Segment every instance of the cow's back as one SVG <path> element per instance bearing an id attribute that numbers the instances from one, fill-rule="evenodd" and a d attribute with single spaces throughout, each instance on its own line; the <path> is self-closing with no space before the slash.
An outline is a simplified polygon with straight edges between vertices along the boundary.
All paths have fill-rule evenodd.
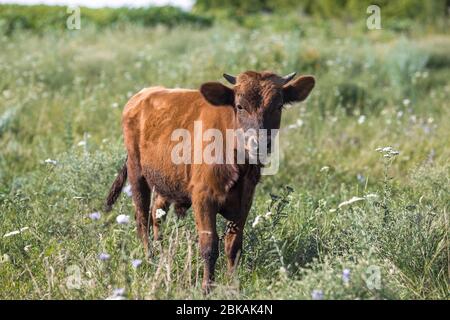
<path id="1" fill-rule="evenodd" d="M 123 112 L 123 127 L 125 143 L 129 158 L 138 159 L 141 171 L 150 185 L 155 187 L 158 192 L 164 196 L 177 202 L 188 201 L 193 166 L 189 164 L 174 164 L 172 160 L 172 150 L 181 141 L 171 141 L 172 133 L 177 129 L 186 129 L 193 138 L 194 132 L 194 121 L 201 121 L 203 129 L 214 128 L 222 131 L 233 126 L 233 110 L 228 107 L 216 107 L 207 103 L 198 90 L 176 89 L 168 89 L 161 87 L 150 87 L 142 90 L 130 99 Z"/>

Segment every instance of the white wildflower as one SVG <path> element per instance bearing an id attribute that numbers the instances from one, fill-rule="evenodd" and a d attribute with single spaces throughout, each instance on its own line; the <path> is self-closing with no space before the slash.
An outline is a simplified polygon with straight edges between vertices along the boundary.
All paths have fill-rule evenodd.
<path id="1" fill-rule="evenodd" d="M 321 172 L 328 172 L 330 168 L 328 167 L 330 166 L 325 166 L 321 168 L 320 171 Z"/>
<path id="2" fill-rule="evenodd" d="M 365 115 L 361 115 L 358 119 L 358 124 L 360 124 L 360 125 L 364 123 L 366 119 L 366 116 Z"/>
<path id="3" fill-rule="evenodd" d="M 111 107 L 114 108 L 118 108 L 119 106 L 120 105 L 116 102 L 115 102 L 111 104 Z"/>
<path id="4" fill-rule="evenodd" d="M 55 165 L 57 164 L 57 161 L 55 160 L 53 160 L 49 158 L 43 161 L 46 162 L 44 163 Z"/>
<path id="5" fill-rule="evenodd" d="M 411 101 L 407 98 L 405 98 L 402 102 L 405 107 L 409 106 Z"/>
<path id="6" fill-rule="evenodd" d="M 338 208 L 341 208 L 345 206 L 350 205 L 356 202 L 358 202 L 364 200 L 364 198 L 354 196 L 350 199 L 339 204 Z"/>
<path id="7" fill-rule="evenodd" d="M 4 253 L 1 257 L 0 255 L 0 263 L 5 263 L 10 261 L 10 259 L 9 255 L 5 253 L 5 255 Z"/>
<path id="8" fill-rule="evenodd" d="M 116 219 L 117 223 L 122 224 L 128 224 L 130 219 L 130 217 L 129 216 L 124 214 L 119 214 L 121 215 L 118 215 Z"/>
<path id="9" fill-rule="evenodd" d="M 79 144 L 76 145 L 81 146 L 86 146 L 87 142 L 84 140 L 83 140 L 77 143 Z"/>
<path id="10" fill-rule="evenodd" d="M 270 211 L 268 211 L 264 216 L 264 218 L 268 219 L 269 218 L 272 216 L 272 212 Z"/>
<path id="11" fill-rule="evenodd" d="M 29 229 L 29 227 L 24 227 L 19 230 L 12 231 L 5 234 L 4 234 L 3 238 L 5 238 L 13 236 L 21 233 Z"/>
<path id="12" fill-rule="evenodd" d="M 252 227 L 254 228 L 261 222 L 261 218 L 263 218 L 259 215 L 257 216 L 256 217 L 254 221 L 253 220 Z"/>
<path id="13" fill-rule="evenodd" d="M 10 99 L 8 98 L 12 97 L 11 91 L 9 90 L 5 90 L 3 91 L 3 95 L 6 99 Z"/>
<path id="14" fill-rule="evenodd" d="M 156 211 L 156 219 L 160 219 L 162 217 L 167 214 L 166 211 L 162 210 L 164 209 L 158 208 Z"/>
<path id="15" fill-rule="evenodd" d="M 289 124 L 288 129 L 293 129 L 301 127 L 304 125 L 304 121 L 300 119 L 298 119 L 295 124 L 290 125 Z"/>
<path id="16" fill-rule="evenodd" d="M 394 156 L 398 155 L 400 152 L 389 146 L 387 147 L 379 147 L 375 149 L 375 151 L 382 153 L 385 158 L 391 158 Z"/>
<path id="17" fill-rule="evenodd" d="M 3 237 L 5 238 L 13 236 L 18 234 L 21 232 L 18 230 L 16 230 L 5 234 Z"/>
<path id="18" fill-rule="evenodd" d="M 123 191 L 126 195 L 127 193 L 127 196 L 131 197 L 132 196 L 131 185 L 127 184 L 124 188 Z"/>
<path id="19" fill-rule="evenodd" d="M 297 127 L 302 127 L 304 125 L 304 121 L 301 119 L 297 119 L 296 123 Z"/>

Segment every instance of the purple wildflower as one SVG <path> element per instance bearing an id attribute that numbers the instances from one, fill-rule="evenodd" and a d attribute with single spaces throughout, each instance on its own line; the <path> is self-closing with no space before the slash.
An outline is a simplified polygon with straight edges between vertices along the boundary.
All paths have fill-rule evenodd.
<path id="1" fill-rule="evenodd" d="M 100 253 L 98 258 L 102 261 L 106 261 L 110 259 L 110 255 L 107 253 L 104 252 Z"/>
<path id="2" fill-rule="evenodd" d="M 347 269 L 347 268 L 343 270 L 342 275 L 342 279 L 345 284 L 348 284 L 350 281 L 350 269 Z"/>
<path id="3" fill-rule="evenodd" d="M 311 295 L 313 300 L 323 300 L 324 296 L 323 291 L 321 290 L 316 289 L 314 290 L 313 290 Z"/>
<path id="4" fill-rule="evenodd" d="M 101 217 L 101 213 L 97 211 L 98 212 L 94 212 L 90 214 L 89 213 L 89 218 L 94 221 L 97 220 L 99 220 Z"/>
<path id="5" fill-rule="evenodd" d="M 133 268 L 137 269 L 142 263 L 142 260 L 138 259 L 133 259 L 131 263 L 132 263 Z"/>

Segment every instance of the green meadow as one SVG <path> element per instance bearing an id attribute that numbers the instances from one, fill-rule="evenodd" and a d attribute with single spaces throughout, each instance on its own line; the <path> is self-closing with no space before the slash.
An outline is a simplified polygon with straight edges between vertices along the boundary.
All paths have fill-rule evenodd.
<path id="1" fill-rule="evenodd" d="M 450 38 L 445 28 L 412 20 L 402 25 L 386 25 L 380 30 L 367 30 L 364 11 L 361 19 L 348 23 L 338 19 L 320 20 L 301 15 L 275 16 L 256 16 L 244 24 L 228 19 L 219 19 L 210 25 L 141 25 L 125 21 L 102 28 L 90 24 L 82 25 L 80 30 L 45 30 L 38 32 L 23 28 L 0 37 L 0 299 L 101 299 L 122 297 L 132 299 L 449 299 L 450 153 Z M 216 287 L 208 297 L 201 292 L 202 263 L 198 250 L 197 237 L 191 209 L 185 219 L 177 219 L 171 208 L 163 225 L 163 240 L 152 244 L 155 255 L 147 260 L 137 236 L 131 199 L 124 191 L 110 214 L 102 212 L 103 201 L 126 156 L 121 131 L 121 111 L 128 99 L 142 88 L 155 85 L 170 87 L 197 88 L 206 81 L 223 81 L 222 72 L 237 74 L 246 70 L 270 70 L 280 74 L 313 74 L 317 84 L 307 101 L 284 109 L 280 142 L 280 166 L 277 175 L 263 177 L 258 187 L 245 232 L 244 249 L 237 273 L 227 277 L 222 240 L 216 274 Z M 130 216 L 130 224 L 118 224 L 115 217 L 122 214 Z M 226 222 L 220 217 L 217 228 L 221 234 Z M 98 221 L 89 215 L 100 212 Z"/>

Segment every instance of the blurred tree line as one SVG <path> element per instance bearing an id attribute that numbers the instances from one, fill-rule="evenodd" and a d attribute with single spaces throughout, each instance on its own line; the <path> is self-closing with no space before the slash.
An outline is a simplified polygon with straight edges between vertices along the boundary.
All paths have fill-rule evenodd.
<path id="1" fill-rule="evenodd" d="M 450 6 L 450 0 L 383 0 L 275 0 L 230 0 L 226 1 L 220 0 L 196 0 L 194 7 L 194 12 L 206 12 L 229 17 L 241 17 L 246 15 L 259 13 L 290 12 L 293 10 L 297 10 L 307 15 L 323 18 L 342 18 L 350 20 L 360 19 L 362 15 L 366 15 L 366 10 L 369 5 L 377 5 L 381 8 L 382 14 L 387 17 L 394 17 L 402 19 L 408 18 L 432 21 L 438 17 L 448 17 L 448 10 Z"/>
<path id="2" fill-rule="evenodd" d="M 186 24 L 204 27 L 210 26 L 213 22 L 211 17 L 207 17 L 203 15 L 187 12 L 179 8 L 170 6 L 153 6 L 155 7 L 131 8 L 126 7 L 114 8 L 90 8 L 82 7 L 80 17 L 83 26 L 89 25 L 100 28 L 128 23 L 136 24 L 145 26 L 164 25 L 169 27 Z M 20 5 L 0 4 L 0 34 L 10 35 L 17 30 L 28 30 L 39 33 L 45 32 L 47 30 L 66 30 L 66 21 L 70 13 L 67 10 L 67 6 L 27 5 Z"/>
<path id="3" fill-rule="evenodd" d="M 163 25 L 170 27 L 186 24 L 201 27 L 207 27 L 213 24 L 214 20 L 222 19 L 235 21 L 245 27 L 252 28 L 258 28 L 268 24 L 276 28 L 287 29 L 298 27 L 300 15 L 305 15 L 316 18 L 322 23 L 336 19 L 347 21 L 363 21 L 368 16 L 367 7 L 372 4 L 380 6 L 382 19 L 391 29 L 399 31 L 406 30 L 419 21 L 429 24 L 442 25 L 445 31 L 448 24 L 448 17 L 450 5 L 450 0 L 326 0 L 278 0 L 274 1 L 266 0 L 196 0 L 193 10 L 188 12 L 176 7 L 166 6 L 153 6 L 138 8 L 81 8 L 81 20 L 83 27 L 88 25 L 100 28 L 128 23 L 146 26 Z M 0 4 L 0 34 L 10 35 L 17 30 L 28 30 L 39 33 L 49 30 L 67 30 L 66 25 L 68 14 L 66 6 L 28 5 L 14 5 Z"/>

